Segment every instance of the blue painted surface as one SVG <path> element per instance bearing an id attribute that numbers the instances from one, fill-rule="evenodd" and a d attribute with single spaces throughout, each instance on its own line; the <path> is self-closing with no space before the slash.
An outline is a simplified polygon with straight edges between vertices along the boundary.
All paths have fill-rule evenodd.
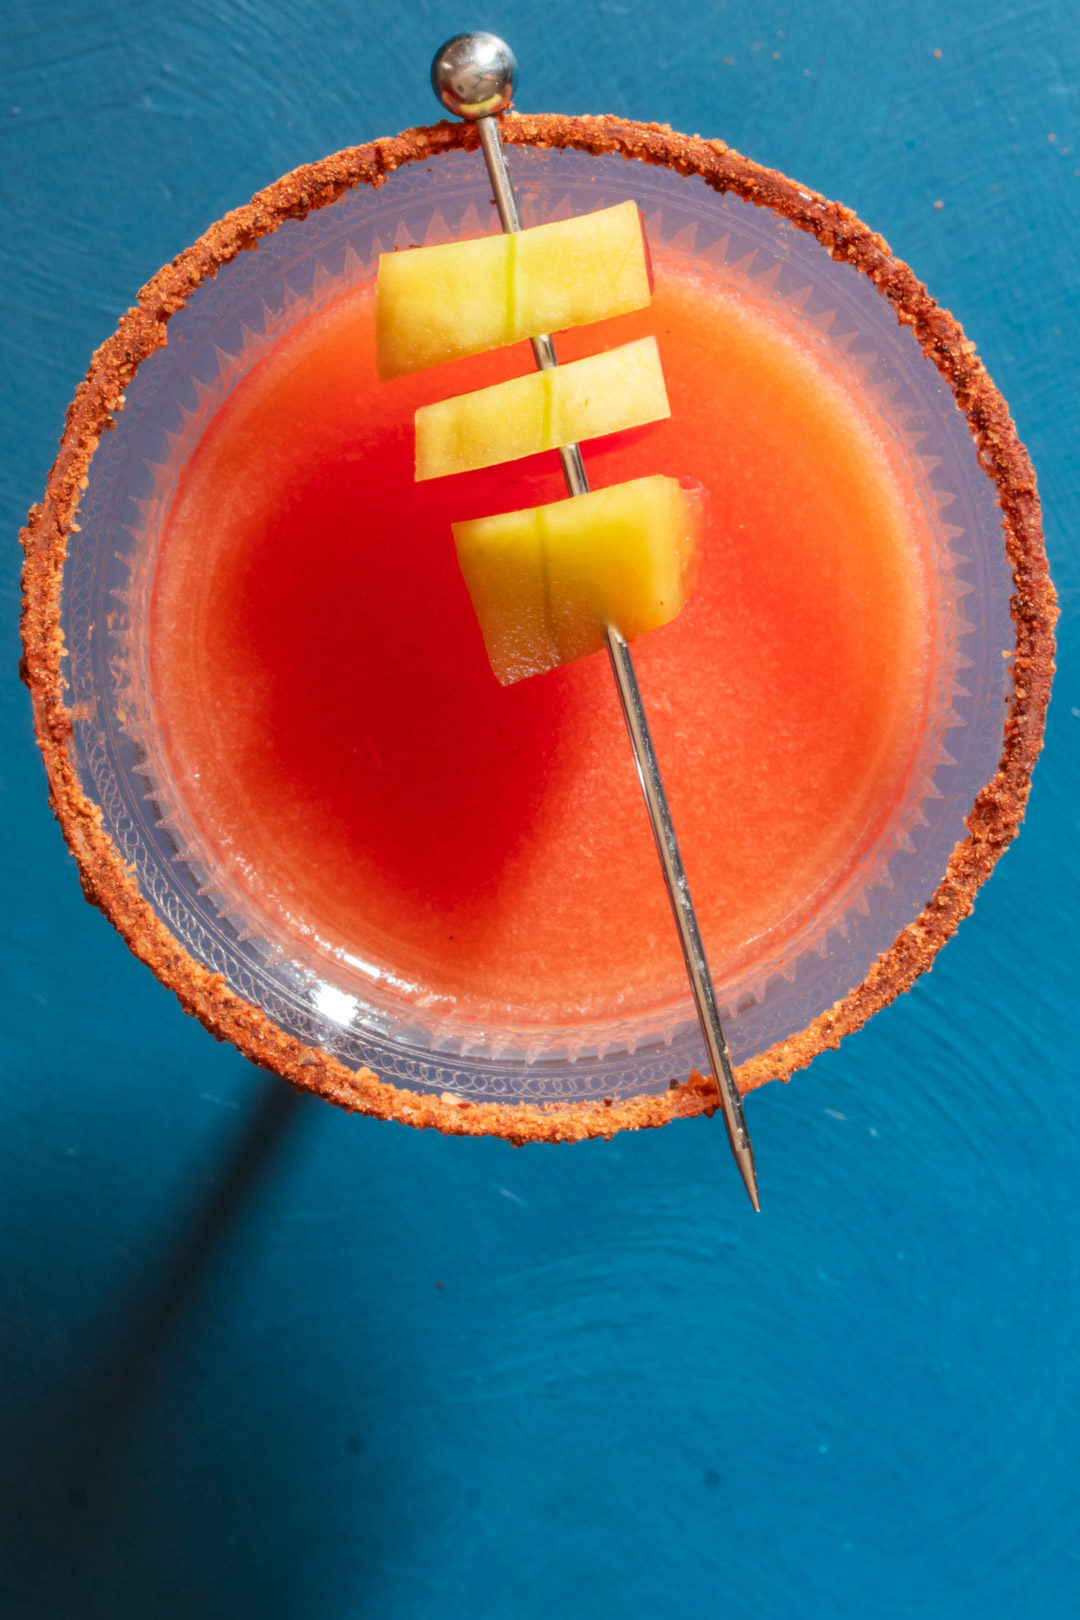
<path id="1" fill-rule="evenodd" d="M 0 1613 L 7 1617 L 256 1617 L 273 1620 L 723 1616 L 725 1620 L 1065 1620 L 1080 1598 L 1077 1491 L 1078 1135 L 1073 1053 L 1079 704 L 1075 519 L 1080 37 L 1069 0 L 803 4 L 675 0 L 665 5 L 492 2 L 481 19 L 452 6 L 205 0 L 173 10 L 144 0 L 4 0 L 0 108 L 4 347 L 2 800 L 5 817 L 0 1219 L 3 1270 Z M 297 1102 L 191 1023 L 85 903 L 47 807 L 24 694 L 15 681 L 16 525 L 42 485 L 73 386 L 137 286 L 220 213 L 301 160 L 432 116 L 425 63 L 443 36 L 479 20 L 509 35 L 524 65 L 522 107 L 627 113 L 718 136 L 857 208 L 962 319 L 1008 398 L 1040 472 L 1052 558 L 1065 607 L 1059 682 L 1027 826 L 930 978 L 809 1074 L 749 1099 L 767 1212 L 748 1215 L 717 1130 L 704 1121 L 569 1151 L 441 1140 Z"/>

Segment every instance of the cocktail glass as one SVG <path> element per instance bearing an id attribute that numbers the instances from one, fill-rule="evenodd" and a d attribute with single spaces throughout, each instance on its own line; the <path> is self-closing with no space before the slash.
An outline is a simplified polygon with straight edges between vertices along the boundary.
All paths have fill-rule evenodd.
<path id="1" fill-rule="evenodd" d="M 703 1111 L 715 1102 L 689 997 L 652 1017 L 567 1025 L 548 1019 L 484 1027 L 426 1011 L 271 923 L 201 844 L 165 759 L 148 669 L 149 604 L 157 549 L 180 472 L 216 410 L 258 360 L 301 320 L 374 274 L 379 250 L 495 229 L 486 175 L 469 128 L 440 126 L 329 158 L 282 181 L 224 220 L 150 284 L 95 362 L 76 399 L 49 489 L 26 530 L 26 668 L 54 804 L 87 892 L 190 1012 L 257 1062 L 346 1107 L 455 1132 L 566 1140 Z M 857 375 L 864 408 L 909 472 L 932 543 L 929 588 L 933 691 L 914 769 L 887 826 L 853 873 L 717 990 L 742 1086 L 789 1075 L 908 987 L 955 927 L 1020 820 L 1041 735 L 1051 673 L 1053 606 L 1030 466 L 1001 401 L 960 330 L 879 240 L 847 212 L 713 144 L 610 120 L 506 118 L 503 127 L 527 225 L 636 198 L 654 251 L 700 267 Z"/>

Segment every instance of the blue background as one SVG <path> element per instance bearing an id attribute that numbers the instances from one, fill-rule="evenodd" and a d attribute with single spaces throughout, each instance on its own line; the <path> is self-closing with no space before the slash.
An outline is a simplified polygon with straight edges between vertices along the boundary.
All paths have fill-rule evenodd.
<path id="1" fill-rule="evenodd" d="M 1077 1474 L 1078 1138 L 1073 1049 L 1080 692 L 1076 626 L 1077 357 L 1080 39 L 1071 0 L 756 0 L 490 2 L 479 14 L 441 3 L 325 0 L 4 0 L 0 111 L 3 158 L 3 812 L 0 1251 L 3 1269 L 0 1614 L 7 1617 L 250 1616 L 265 1620 L 718 1616 L 726 1620 L 1061 1619 L 1080 1607 Z M 445 35 L 476 24 L 505 32 L 519 52 L 522 109 L 618 112 L 715 136 L 855 207 L 962 320 L 1006 395 L 1040 472 L 1051 555 L 1064 603 L 1061 672 L 1026 828 L 929 979 L 811 1072 L 748 1100 L 766 1212 L 750 1215 L 715 1123 L 560 1150 L 438 1139 L 297 1100 L 191 1023 L 89 906 L 47 809 L 25 694 L 16 681 L 17 523 L 41 490 L 73 387 L 138 286 L 222 212 L 300 161 L 435 116 L 426 63 Z"/>

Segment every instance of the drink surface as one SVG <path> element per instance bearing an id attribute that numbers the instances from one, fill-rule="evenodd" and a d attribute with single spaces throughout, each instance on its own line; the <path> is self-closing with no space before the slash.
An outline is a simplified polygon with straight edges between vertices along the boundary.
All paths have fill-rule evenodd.
<path id="1" fill-rule="evenodd" d="M 382 384 L 375 379 L 373 288 L 363 288 L 301 324 L 239 384 L 209 426 L 179 483 L 156 572 L 151 628 L 152 681 L 176 793 L 209 858 L 249 895 L 252 924 L 261 916 L 314 947 L 464 1020 L 552 1023 L 655 1015 L 686 1000 L 685 975 L 606 659 L 602 654 L 504 689 L 492 677 L 455 555 L 449 523 L 563 497 L 555 454 L 416 486 L 412 418 L 416 405 L 527 372 L 533 360 L 525 344 Z M 781 944 L 856 872 L 904 793 L 927 703 L 920 508 L 900 466 L 843 380 L 764 313 L 659 257 L 651 308 L 559 338 L 565 360 L 656 333 L 671 401 L 672 419 L 589 445 L 586 458 L 593 487 L 659 472 L 698 479 L 711 494 L 697 588 L 680 618 L 635 642 L 635 658 L 714 975 L 720 985 Z"/>

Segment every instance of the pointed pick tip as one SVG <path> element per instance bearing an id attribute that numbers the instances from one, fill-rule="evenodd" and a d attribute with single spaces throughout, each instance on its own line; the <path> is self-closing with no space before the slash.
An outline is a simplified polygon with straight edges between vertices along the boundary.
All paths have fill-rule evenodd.
<path id="1" fill-rule="evenodd" d="M 761 1208 L 755 1168 L 752 1159 L 748 1160 L 740 1158 L 738 1165 L 746 1190 L 755 1213 L 760 1213 Z"/>

